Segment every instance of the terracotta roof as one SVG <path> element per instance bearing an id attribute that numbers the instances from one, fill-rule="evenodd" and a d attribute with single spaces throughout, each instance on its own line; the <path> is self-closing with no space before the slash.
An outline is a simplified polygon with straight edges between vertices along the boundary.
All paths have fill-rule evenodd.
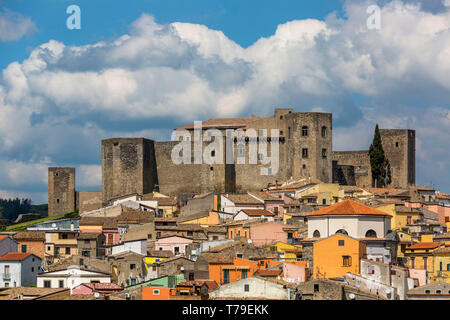
<path id="1" fill-rule="evenodd" d="M 235 204 L 258 205 L 263 205 L 263 202 L 260 201 L 256 199 L 248 194 L 227 194 L 229 195 L 224 195 L 224 196 Z"/>
<path id="2" fill-rule="evenodd" d="M 416 186 L 412 188 L 414 188 L 414 189 L 422 191 L 435 191 L 435 189 L 425 186 Z"/>
<path id="3" fill-rule="evenodd" d="M 281 274 L 282 272 L 282 270 L 281 269 L 271 270 L 266 270 L 262 269 L 264 270 L 258 270 L 255 275 L 264 276 L 262 277 L 269 276 L 273 276 L 275 277 Z"/>
<path id="4" fill-rule="evenodd" d="M 244 127 L 250 122 L 258 118 L 259 117 L 239 117 L 237 118 L 212 118 L 206 121 L 202 121 L 202 127 L 205 128 L 239 128 Z M 179 126 L 181 127 L 176 127 L 175 130 L 180 129 L 192 129 L 194 128 L 194 124 L 188 124 L 190 125 Z"/>
<path id="5" fill-rule="evenodd" d="M 174 254 L 172 251 L 168 250 L 147 250 L 147 256 L 154 257 L 165 258 L 169 258 L 174 256 Z"/>
<path id="6" fill-rule="evenodd" d="M 204 228 L 207 233 L 227 233 L 227 228 L 222 226 L 209 226 Z"/>
<path id="7" fill-rule="evenodd" d="M 284 200 L 277 197 L 271 195 L 265 192 L 249 192 L 250 195 L 253 195 L 265 201 L 273 201 L 280 202 L 284 203 Z"/>
<path id="8" fill-rule="evenodd" d="M 388 216 L 392 216 L 389 214 L 381 211 L 362 204 L 358 202 L 351 200 L 345 200 L 311 213 L 306 214 L 306 216 L 334 215 L 371 215 Z"/>
<path id="9" fill-rule="evenodd" d="M 439 244 L 436 242 L 419 242 L 421 243 L 417 243 L 411 246 L 406 248 L 407 250 L 412 249 L 432 249 L 437 248 Z"/>
<path id="10" fill-rule="evenodd" d="M 450 200 L 450 194 L 445 193 L 441 192 L 436 196 L 436 198 L 441 199 L 443 199 Z"/>
<path id="11" fill-rule="evenodd" d="M 243 212 L 250 216 L 273 216 L 275 215 L 271 212 L 267 210 L 263 209 L 242 209 Z"/>
<path id="12" fill-rule="evenodd" d="M 5 238 L 9 236 L 7 235 L 0 235 L 0 240 L 4 239 Z"/>
<path id="13" fill-rule="evenodd" d="M 446 248 L 441 248 L 434 251 L 433 250 L 433 254 L 449 254 L 450 252 L 450 247 L 444 247 Z"/>
<path id="14" fill-rule="evenodd" d="M 14 239 L 19 240 L 40 240 L 45 241 L 45 231 L 20 231 L 14 235 Z"/>
<path id="15" fill-rule="evenodd" d="M 208 288 L 208 291 L 211 291 L 219 287 L 216 281 L 212 280 L 199 280 L 193 281 L 193 280 L 191 281 L 186 281 L 178 283 L 177 287 L 178 286 L 187 286 L 191 287 L 195 285 L 197 287 L 199 287 L 203 285 L 204 284 L 206 284 Z"/>
<path id="16" fill-rule="evenodd" d="M 102 233 L 88 232 L 80 232 L 78 236 L 78 239 L 81 240 L 93 240 L 98 238 L 101 234 Z"/>
<path id="17" fill-rule="evenodd" d="M 21 261 L 31 255 L 31 253 L 6 253 L 6 254 L 0 257 L 0 261 Z"/>
<path id="18" fill-rule="evenodd" d="M 120 286 L 116 284 L 112 283 L 82 283 L 82 285 L 86 286 L 94 290 L 121 290 L 124 289 Z"/>

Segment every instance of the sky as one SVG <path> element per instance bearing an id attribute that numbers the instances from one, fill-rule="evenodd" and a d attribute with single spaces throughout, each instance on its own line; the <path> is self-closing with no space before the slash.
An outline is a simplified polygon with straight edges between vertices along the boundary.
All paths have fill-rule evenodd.
<path id="1" fill-rule="evenodd" d="M 316 111 L 333 113 L 333 150 L 366 150 L 370 144 L 375 126 L 416 130 L 416 184 L 432 186 L 444 192 L 450 191 L 450 0 L 367 1 L 363 0 L 270 1 L 204 0 L 92 0 L 88 1 L 40 0 L 0 0 L 0 197 L 29 197 L 37 204 L 47 202 L 47 166 L 76 166 L 76 189 L 81 190 L 101 189 L 101 139 L 113 137 L 144 137 L 159 140 L 168 140 L 174 127 L 213 117 L 272 115 L 274 107 L 291 107 L 300 112 Z M 68 29 L 66 22 L 71 15 L 65 11 L 71 4 L 80 7 L 81 29 Z M 373 12 L 367 12 L 368 7 L 375 4 L 379 7 L 380 27 L 374 29 L 367 25 Z"/>

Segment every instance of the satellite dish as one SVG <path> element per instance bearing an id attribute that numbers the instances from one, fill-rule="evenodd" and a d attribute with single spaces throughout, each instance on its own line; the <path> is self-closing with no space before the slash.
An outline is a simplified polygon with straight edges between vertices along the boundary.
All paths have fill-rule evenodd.
<path id="1" fill-rule="evenodd" d="M 349 297 L 352 301 L 353 300 L 355 299 L 355 294 L 351 293 L 350 292 Z"/>
<path id="2" fill-rule="evenodd" d="M 391 292 L 391 290 L 390 289 L 386 289 L 386 294 L 390 294 Z"/>

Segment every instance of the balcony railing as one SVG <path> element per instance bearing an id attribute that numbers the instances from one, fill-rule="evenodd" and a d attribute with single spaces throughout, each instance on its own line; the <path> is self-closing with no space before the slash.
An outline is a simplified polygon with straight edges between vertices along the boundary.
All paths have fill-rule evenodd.
<path id="1" fill-rule="evenodd" d="M 2 273 L 2 279 L 6 280 L 10 280 L 11 278 L 11 274 L 9 273 Z"/>

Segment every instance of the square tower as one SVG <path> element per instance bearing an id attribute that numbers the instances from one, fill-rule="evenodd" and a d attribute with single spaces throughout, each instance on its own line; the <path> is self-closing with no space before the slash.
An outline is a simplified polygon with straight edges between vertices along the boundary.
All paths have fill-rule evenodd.
<path id="1" fill-rule="evenodd" d="M 103 205 L 108 205 L 109 201 L 114 198 L 135 193 L 141 195 L 152 192 L 158 183 L 156 168 L 154 141 L 143 138 L 114 138 L 102 140 L 102 195 Z"/>
<path id="2" fill-rule="evenodd" d="M 48 167 L 48 216 L 55 216 L 75 211 L 76 202 L 75 197 L 75 168 L 71 167 Z"/>

